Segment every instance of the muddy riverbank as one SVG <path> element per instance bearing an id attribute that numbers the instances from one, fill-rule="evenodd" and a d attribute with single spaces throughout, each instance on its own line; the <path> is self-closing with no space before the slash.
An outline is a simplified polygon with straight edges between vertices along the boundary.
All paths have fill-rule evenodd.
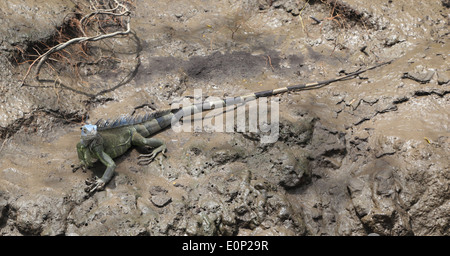
<path id="1" fill-rule="evenodd" d="M 0 155 L 0 235 L 369 235 L 449 235 L 450 134 L 449 1 L 424 1 L 411 5 L 409 1 L 302 1 L 298 0 L 208 1 L 136 1 L 130 5 L 132 34 L 90 44 L 88 48 L 68 48 L 69 55 L 51 60 L 41 71 L 41 83 L 30 77 L 23 85 L 22 81 L 31 63 L 28 57 L 49 42 L 82 11 L 87 11 L 88 1 L 48 1 L 44 4 L 26 0 L 14 0 L 0 4 Z M 83 123 L 126 115 L 136 115 L 167 107 L 178 98 L 193 94 L 196 89 L 209 96 L 235 96 L 302 83 L 324 80 L 393 59 L 391 64 L 367 72 L 354 79 L 331 84 L 318 89 L 279 95 L 279 137 L 275 143 L 259 143 L 263 133 L 246 131 L 216 133 L 206 130 L 179 133 L 169 129 L 154 136 L 167 142 L 167 157 L 145 166 L 137 165 L 137 158 L 141 150 L 133 149 L 116 159 L 116 175 L 104 190 L 86 198 L 84 181 L 93 176 L 101 176 L 105 168 L 100 163 L 87 171 L 72 172 L 71 166 L 78 162 L 75 146 L 80 137 L 80 128 Z"/>

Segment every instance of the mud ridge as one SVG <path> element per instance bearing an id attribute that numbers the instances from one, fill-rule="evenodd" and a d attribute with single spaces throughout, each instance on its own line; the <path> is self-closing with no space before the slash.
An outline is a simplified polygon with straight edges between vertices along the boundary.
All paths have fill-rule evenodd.
<path id="1" fill-rule="evenodd" d="M 6 139 L 12 137 L 13 135 L 21 130 L 26 129 L 27 132 L 32 133 L 36 132 L 36 128 L 40 127 L 36 124 L 36 118 L 42 118 L 48 120 L 52 120 L 50 123 L 53 125 L 58 125 L 58 123 L 64 125 L 76 123 L 80 123 L 84 118 L 85 114 L 73 113 L 62 112 L 58 110 L 42 109 L 37 109 L 29 113 L 25 113 L 23 117 L 17 119 L 11 124 L 6 127 L 0 127 L 0 139 Z"/>

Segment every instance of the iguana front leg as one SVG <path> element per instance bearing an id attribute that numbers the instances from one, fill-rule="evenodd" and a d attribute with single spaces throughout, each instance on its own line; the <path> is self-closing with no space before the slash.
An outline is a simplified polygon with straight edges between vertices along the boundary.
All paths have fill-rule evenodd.
<path id="1" fill-rule="evenodd" d="M 86 161 L 91 160 L 89 159 L 85 159 L 87 158 L 87 154 L 86 153 L 89 149 L 86 147 L 82 146 L 81 142 L 80 144 L 79 142 L 77 145 L 77 152 L 78 158 L 80 162 L 78 165 L 72 164 L 71 167 L 73 168 L 72 171 L 72 172 L 76 172 L 78 169 L 82 169 L 84 172 L 88 165 Z"/>
<path id="2" fill-rule="evenodd" d="M 107 167 L 103 175 L 100 179 L 94 179 L 96 180 L 89 179 L 85 181 L 88 186 L 86 189 L 86 192 L 91 193 L 102 190 L 106 184 L 110 181 L 114 174 L 114 171 L 116 167 L 116 165 L 110 156 L 107 154 L 102 150 L 97 150 L 96 153 L 97 158 Z"/>

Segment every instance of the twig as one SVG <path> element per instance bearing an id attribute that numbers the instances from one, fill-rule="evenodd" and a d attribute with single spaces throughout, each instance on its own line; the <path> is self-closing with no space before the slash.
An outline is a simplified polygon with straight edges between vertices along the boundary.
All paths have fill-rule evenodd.
<path id="1" fill-rule="evenodd" d="M 320 24 L 322 21 L 312 16 L 309 17 L 317 23 L 315 24 L 314 25 Z"/>
<path id="2" fill-rule="evenodd" d="M 275 72 L 273 65 L 272 67 L 271 59 L 269 55 L 267 55 L 267 59 L 266 64 L 267 66 L 267 62 L 269 64 L 273 72 L 274 70 Z"/>
<path id="3" fill-rule="evenodd" d="M 120 16 L 124 16 L 129 15 L 129 11 L 130 12 L 124 5 L 119 3 L 118 1 L 114 0 L 116 4 L 117 4 L 115 8 L 109 9 L 98 9 L 93 5 L 92 5 L 95 10 L 95 11 L 88 14 L 83 17 L 80 21 L 79 27 L 84 36 L 87 36 L 83 28 L 83 25 L 84 21 L 95 15 L 105 14 L 107 15 Z M 114 11 L 118 10 L 121 7 L 126 10 L 120 13 L 115 13 Z"/>
<path id="4" fill-rule="evenodd" d="M 307 6 L 309 2 L 309 0 L 307 0 L 305 4 L 302 9 L 301 9 L 299 13 L 299 17 L 302 27 L 303 31 L 308 35 L 306 36 L 309 36 L 305 28 L 302 17 L 302 13 L 303 11 Z"/>

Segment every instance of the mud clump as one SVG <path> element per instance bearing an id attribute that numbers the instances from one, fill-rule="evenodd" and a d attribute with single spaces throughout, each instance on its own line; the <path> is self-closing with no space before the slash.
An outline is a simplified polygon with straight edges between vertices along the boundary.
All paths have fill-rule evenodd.
<path id="1" fill-rule="evenodd" d="M 153 204 L 158 207 L 163 207 L 170 203 L 172 200 L 172 198 L 170 196 L 166 195 L 168 191 L 158 186 L 155 186 L 150 188 L 151 199 L 150 199 Z"/>
<path id="2" fill-rule="evenodd" d="M 189 203 L 193 217 L 186 225 L 186 233 L 190 235 L 237 235 L 240 233 L 249 232 L 253 234 L 272 232 L 277 233 L 277 230 L 292 229 L 299 233 L 305 233 L 303 219 L 293 212 L 288 202 L 269 186 L 267 181 L 252 177 L 254 172 L 248 170 L 228 171 L 216 173 L 211 175 L 205 185 L 197 188 L 190 192 Z"/>
<path id="3" fill-rule="evenodd" d="M 406 211 L 406 206 L 402 202 L 399 195 L 401 192 L 401 187 L 396 180 L 394 176 L 395 171 L 388 164 L 382 162 L 376 162 L 376 166 L 368 166 L 371 172 L 376 172 L 372 175 L 363 175 L 351 180 L 348 187 L 352 202 L 355 207 L 356 213 L 361 220 L 364 227 L 374 233 L 381 235 L 413 235 L 410 218 Z M 374 185 L 372 192 L 370 187 L 364 185 L 371 181 Z"/>

